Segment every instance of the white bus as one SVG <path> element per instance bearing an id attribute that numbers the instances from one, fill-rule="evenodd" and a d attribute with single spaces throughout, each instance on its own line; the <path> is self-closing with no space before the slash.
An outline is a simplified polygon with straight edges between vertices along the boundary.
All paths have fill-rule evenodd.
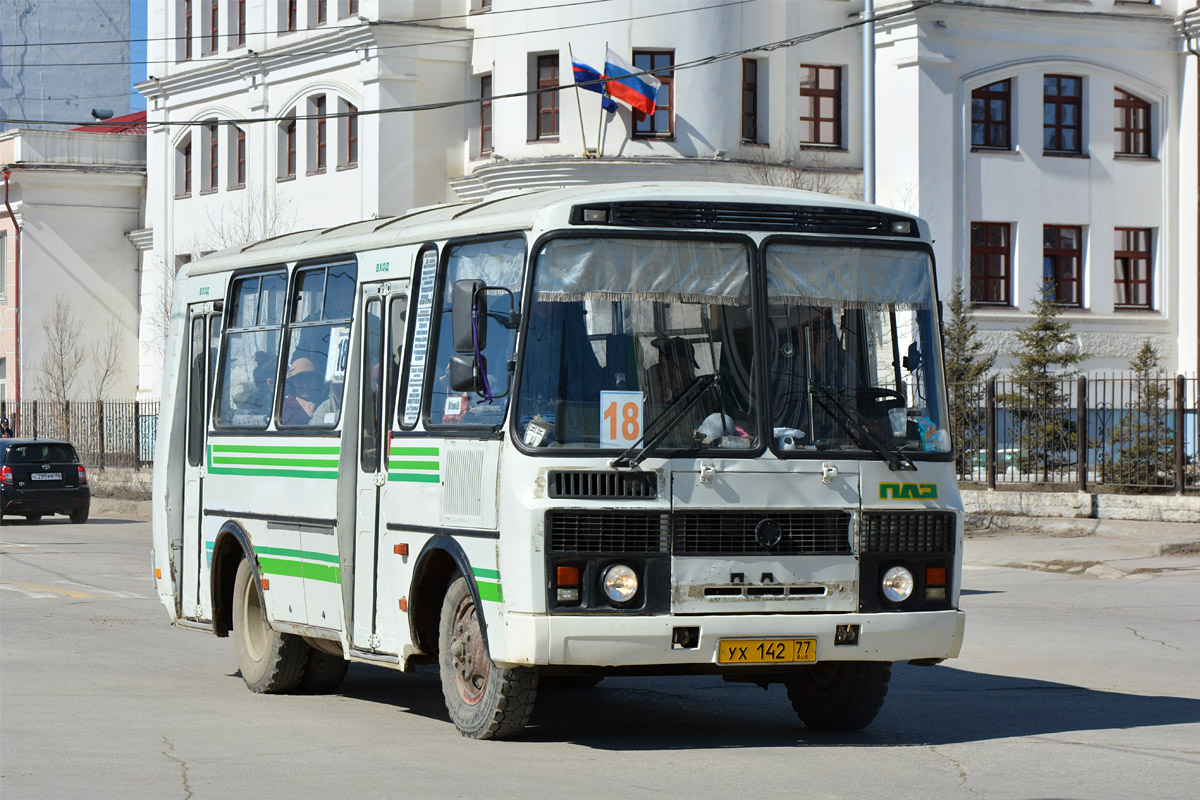
<path id="1" fill-rule="evenodd" d="M 949 439 L 935 276 L 927 226 L 909 215 L 827 196 L 756 186 L 670 183 L 587 186 L 520 194 L 288 235 L 210 255 L 185 267 L 176 285 L 154 469 L 153 556 L 157 590 L 175 625 L 233 637 L 241 674 L 253 692 L 333 691 L 352 660 L 407 670 L 437 663 L 449 716 L 465 736 L 513 737 L 525 726 L 543 675 L 584 683 L 609 675 L 720 674 L 727 680 L 783 684 L 801 721 L 818 729 L 857 730 L 876 717 L 895 661 L 931 664 L 959 654 L 965 624 L 958 610 L 963 516 Z"/>

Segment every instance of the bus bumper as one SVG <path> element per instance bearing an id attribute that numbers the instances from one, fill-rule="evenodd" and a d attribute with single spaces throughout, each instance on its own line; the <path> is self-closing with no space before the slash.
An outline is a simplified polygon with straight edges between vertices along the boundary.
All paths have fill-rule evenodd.
<path id="1" fill-rule="evenodd" d="M 493 653 L 493 660 L 503 666 L 656 666 L 716 664 L 717 642 L 723 639 L 758 639 L 815 638 L 817 661 L 900 661 L 958 657 L 964 636 L 965 612 L 958 610 L 901 613 L 781 615 L 619 616 L 543 616 L 508 613 L 505 617 L 507 651 L 503 654 Z M 699 642 L 694 648 L 672 645 L 675 628 L 699 629 Z M 858 643 L 851 645 L 834 644 L 837 626 L 858 625 Z M 729 671 L 748 668 L 729 665 Z"/>

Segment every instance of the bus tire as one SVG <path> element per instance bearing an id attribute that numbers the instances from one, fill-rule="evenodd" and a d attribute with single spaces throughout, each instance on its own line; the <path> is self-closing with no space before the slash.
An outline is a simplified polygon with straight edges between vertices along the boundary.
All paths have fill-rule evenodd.
<path id="1" fill-rule="evenodd" d="M 310 646 L 306 665 L 298 687 L 300 692 L 308 694 L 326 694 L 337 690 L 343 682 L 348 670 L 349 662 L 341 656 L 329 654 Z"/>
<path id="2" fill-rule="evenodd" d="M 233 629 L 238 664 L 243 678 L 249 688 L 256 693 L 284 693 L 296 688 L 304 676 L 309 648 L 300 636 L 277 632 L 270 627 L 255 582 L 255 571 L 248 559 L 242 559 L 236 573 L 233 598 Z"/>
<path id="3" fill-rule="evenodd" d="M 886 695 L 892 667 L 890 662 L 822 662 L 798 670 L 785 681 L 789 699 L 798 716 L 810 729 L 833 731 L 857 731 L 869 724 L 877 716 Z"/>
<path id="4" fill-rule="evenodd" d="M 451 582 L 443 601 L 439 627 L 439 663 L 442 688 L 450 718 L 465 737 L 476 739 L 493 739 L 510 738 L 520 734 L 530 718 L 537 693 L 539 675 L 535 670 L 524 668 L 500 668 L 491 662 L 480 626 L 480 616 L 466 578 L 460 575 Z"/>

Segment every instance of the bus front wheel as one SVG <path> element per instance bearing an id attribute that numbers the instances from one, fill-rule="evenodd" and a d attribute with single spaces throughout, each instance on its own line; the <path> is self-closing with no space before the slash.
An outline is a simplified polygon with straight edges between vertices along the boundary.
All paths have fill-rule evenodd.
<path id="1" fill-rule="evenodd" d="M 248 560 L 244 559 L 239 564 L 235 579 L 233 603 L 233 629 L 238 666 L 248 687 L 256 693 L 284 693 L 297 687 L 304 676 L 309 648 L 300 636 L 277 632 L 270 627 L 255 582 L 255 571 Z"/>
<path id="2" fill-rule="evenodd" d="M 465 577 L 460 575 L 449 586 L 442 605 L 439 629 L 439 664 L 442 688 L 450 718 L 464 736 L 476 739 L 497 739 L 515 737 L 523 730 L 532 712 L 538 685 L 538 672 L 523 668 L 500 668 L 491 662 L 481 628 L 481 616 Z"/>
<path id="3" fill-rule="evenodd" d="M 822 662 L 798 670 L 785 682 L 789 699 L 796 713 L 806 726 L 818 730 L 841 731 L 856 731 L 866 726 L 877 716 L 886 695 L 891 673 L 891 662 Z"/>

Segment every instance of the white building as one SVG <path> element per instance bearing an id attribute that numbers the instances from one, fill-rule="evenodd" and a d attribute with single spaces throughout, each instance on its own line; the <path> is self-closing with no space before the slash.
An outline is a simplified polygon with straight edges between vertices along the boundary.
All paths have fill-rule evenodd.
<path id="1" fill-rule="evenodd" d="M 861 2 L 834 0 L 774 1 L 721 5 L 695 0 L 618 0 L 584 5 L 495 0 L 151 0 L 149 60 L 170 62 L 139 88 L 148 98 L 150 119 L 173 124 L 151 128 L 147 219 L 155 242 L 147 258 L 141 304 L 153 308 L 180 262 L 238 240 L 405 211 L 415 206 L 521 188 L 631 179 L 710 179 L 782 184 L 859 196 L 864 181 Z M 906 4 L 879 4 L 875 29 L 878 202 L 925 215 L 933 225 L 943 297 L 958 279 L 975 288 L 980 325 L 999 352 L 1012 352 L 1012 330 L 1027 322 L 1046 258 L 1059 265 L 1056 276 L 1091 370 L 1122 368 L 1144 337 L 1157 342 L 1167 369 L 1195 372 L 1197 356 L 1195 179 L 1196 59 L 1186 55 L 1181 2 L 1024 2 L 939 3 L 914 11 Z M 642 120 L 626 106 L 602 119 L 599 95 L 568 89 L 536 91 L 571 84 L 571 57 L 602 69 L 607 46 L 639 67 L 662 70 L 658 113 Z M 979 135 L 971 116 L 973 94 L 1007 85 L 1007 139 L 972 143 L 972 136 L 1003 136 L 989 117 Z M 159 391 L 153 324 L 143 323 L 142 393 Z M 1007 241 L 1002 270 L 993 253 L 971 244 L 972 234 Z M 1117 106 L 1126 119 L 1124 146 L 1150 149 L 1118 153 Z M 389 111 L 455 100 L 469 102 L 431 110 Z M 1040 122 L 1048 109 L 1061 115 L 1050 129 Z M 1046 76 L 1055 76 L 1055 96 L 1045 94 Z"/>

